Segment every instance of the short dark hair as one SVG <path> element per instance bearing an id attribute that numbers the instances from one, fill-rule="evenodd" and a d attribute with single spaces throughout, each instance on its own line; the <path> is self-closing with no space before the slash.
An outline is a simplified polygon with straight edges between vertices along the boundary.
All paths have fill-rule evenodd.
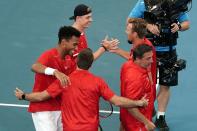
<path id="1" fill-rule="evenodd" d="M 147 33 L 147 27 L 146 29 L 147 23 L 144 19 L 138 18 L 129 18 L 128 20 L 128 24 L 132 24 L 133 26 L 132 25 L 132 30 L 135 32 L 137 32 L 139 38 L 142 38 L 140 39 L 144 38 Z"/>
<path id="2" fill-rule="evenodd" d="M 62 28 L 61 26 L 58 33 L 59 43 L 63 40 L 62 39 L 70 40 L 73 36 L 78 37 L 80 37 L 81 34 L 80 31 L 79 31 L 73 27 L 71 26 L 63 26 Z"/>
<path id="3" fill-rule="evenodd" d="M 83 49 L 78 55 L 77 60 L 77 66 L 81 69 L 88 70 L 91 66 L 94 60 L 94 58 L 92 50 L 89 48 L 85 48 L 87 49 Z"/>
<path id="4" fill-rule="evenodd" d="M 152 51 L 152 47 L 146 44 L 141 44 L 137 46 L 136 46 L 133 51 L 133 60 L 136 60 L 136 58 L 140 58 L 139 59 L 143 58 L 143 55 L 148 52 Z"/>

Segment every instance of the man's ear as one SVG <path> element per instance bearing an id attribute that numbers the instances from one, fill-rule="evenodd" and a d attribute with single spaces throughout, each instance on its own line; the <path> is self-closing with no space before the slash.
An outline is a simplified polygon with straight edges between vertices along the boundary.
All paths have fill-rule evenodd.
<path id="1" fill-rule="evenodd" d="M 137 36 L 138 38 L 138 36 L 137 32 L 133 32 L 136 38 Z"/>
<path id="2" fill-rule="evenodd" d="M 81 18 L 81 16 L 76 16 L 76 17 L 75 21 Z"/>

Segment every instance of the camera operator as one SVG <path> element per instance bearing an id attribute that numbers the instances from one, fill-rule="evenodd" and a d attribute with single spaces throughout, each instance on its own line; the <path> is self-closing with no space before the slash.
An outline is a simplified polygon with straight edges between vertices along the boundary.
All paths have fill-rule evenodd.
<path id="1" fill-rule="evenodd" d="M 165 38 L 162 39 L 164 44 L 159 44 L 161 43 L 158 39 L 162 36 L 162 32 L 161 27 L 162 27 L 164 23 L 158 23 L 161 25 L 150 23 L 147 25 L 147 29 L 151 32 L 156 39 L 153 43 L 156 48 L 157 58 L 159 64 L 162 60 L 163 61 L 162 66 L 158 66 L 159 70 L 159 81 L 160 87 L 159 91 L 157 95 L 158 105 L 158 110 L 156 119 L 155 124 L 160 130 L 164 131 L 168 131 L 170 129 L 169 128 L 165 120 L 165 112 L 167 108 L 168 102 L 170 98 L 170 86 L 176 86 L 178 83 L 178 71 L 175 71 L 166 77 L 166 68 L 171 68 L 177 60 L 176 47 L 177 43 L 176 43 L 178 36 L 178 33 L 176 37 L 171 36 L 175 34 L 179 31 L 184 31 L 188 29 L 189 29 L 189 22 L 187 14 L 183 12 L 179 12 L 181 13 L 178 13 L 178 17 L 176 22 L 172 22 L 170 23 L 168 28 L 171 35 L 167 36 L 166 34 Z M 132 10 L 129 15 L 129 18 L 144 18 L 144 12 L 148 10 L 147 5 L 151 5 L 159 4 L 165 0 L 138 0 L 137 4 L 135 6 Z M 171 40 L 173 38 L 173 42 L 170 43 L 169 39 Z M 169 37 L 170 37 L 172 38 L 168 38 Z"/>

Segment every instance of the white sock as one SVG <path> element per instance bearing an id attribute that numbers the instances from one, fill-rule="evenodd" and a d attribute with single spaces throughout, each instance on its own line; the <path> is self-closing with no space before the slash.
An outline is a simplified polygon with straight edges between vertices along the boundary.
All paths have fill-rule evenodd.
<path id="1" fill-rule="evenodd" d="M 165 112 L 157 112 L 157 119 L 159 119 L 159 116 L 162 116 L 160 115 L 164 116 L 165 114 Z"/>

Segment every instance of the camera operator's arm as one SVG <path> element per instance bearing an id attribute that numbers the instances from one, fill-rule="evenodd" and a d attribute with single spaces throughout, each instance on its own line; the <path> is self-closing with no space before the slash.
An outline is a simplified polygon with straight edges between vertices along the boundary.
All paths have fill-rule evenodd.
<path id="1" fill-rule="evenodd" d="M 147 24 L 147 29 L 152 33 L 158 36 L 159 36 L 160 32 L 158 26 L 154 24 Z"/>
<path id="2" fill-rule="evenodd" d="M 188 29 L 189 29 L 189 24 L 190 26 L 189 21 L 184 21 L 181 23 L 174 23 L 170 26 L 174 27 L 171 29 L 172 34 L 173 33 L 174 33 L 178 31 L 184 31 Z"/>
<path id="3" fill-rule="evenodd" d="M 188 29 L 189 29 L 190 24 L 188 15 L 185 13 L 180 13 L 179 17 L 178 18 L 178 23 L 173 23 L 172 26 L 173 28 L 171 30 L 173 33 L 177 31 L 184 31 Z"/>
<path id="4" fill-rule="evenodd" d="M 190 27 L 190 22 L 189 21 L 185 21 L 181 23 L 181 27 L 180 31 L 184 31 L 189 29 Z"/>

